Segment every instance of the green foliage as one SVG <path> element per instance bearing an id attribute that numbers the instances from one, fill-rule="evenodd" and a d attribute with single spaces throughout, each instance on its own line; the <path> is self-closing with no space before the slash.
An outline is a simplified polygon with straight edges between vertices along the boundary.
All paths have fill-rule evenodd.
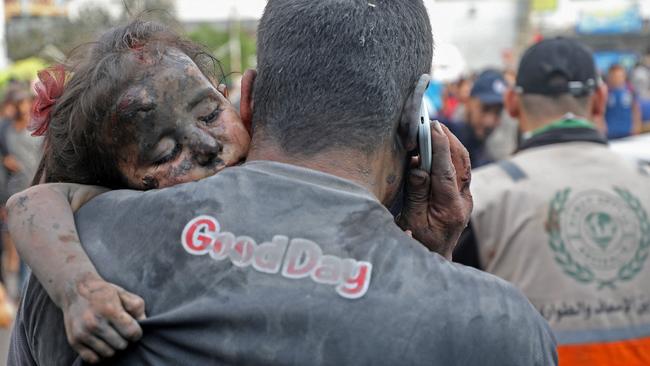
<path id="1" fill-rule="evenodd" d="M 174 17 L 175 12 L 172 0 L 118 0 L 122 7 L 120 14 L 113 14 L 106 8 L 96 3 L 89 3 L 79 10 L 79 16 L 74 19 L 63 17 L 21 18 L 9 20 L 7 31 L 7 46 L 9 59 L 19 60 L 35 56 L 42 57 L 49 61 L 58 61 L 77 46 L 94 40 L 98 35 L 111 27 L 135 17 L 158 20 L 173 26 L 178 24 Z M 256 43 L 254 33 L 251 27 L 243 27 L 239 30 L 231 31 L 226 27 L 219 28 L 208 25 L 200 25 L 188 34 L 189 38 L 206 46 L 209 51 L 219 60 L 227 82 L 231 81 L 226 76 L 243 72 L 244 70 L 255 66 Z M 230 42 L 232 37 L 238 37 L 241 51 L 240 64 L 231 65 L 232 61 Z"/>
<path id="2" fill-rule="evenodd" d="M 26 82 L 28 82 L 36 78 L 38 71 L 47 67 L 47 63 L 41 59 L 32 57 L 16 62 L 8 68 L 0 71 L 0 89 L 4 88 L 11 79 Z"/>
<path id="3" fill-rule="evenodd" d="M 241 49 L 241 65 L 232 65 L 232 60 L 231 49 L 229 43 L 231 40 L 231 33 L 226 29 L 218 29 L 209 25 L 200 25 L 195 29 L 188 33 L 188 37 L 192 40 L 205 46 L 219 61 L 228 82 L 231 80 L 231 74 L 238 74 L 247 69 L 255 66 L 256 42 L 254 36 L 243 30 L 239 32 L 239 41 Z"/>
<path id="4" fill-rule="evenodd" d="M 174 22 L 174 11 L 173 0 L 120 0 L 121 10 L 118 14 L 111 14 L 107 8 L 96 3 L 88 3 L 79 10 L 78 16 L 73 20 L 66 17 L 34 17 L 9 19 L 7 25 L 7 33 L 6 38 L 8 55 L 11 60 L 18 60 L 34 56 L 43 56 L 57 62 L 52 55 L 42 53 L 46 46 L 54 47 L 61 53 L 65 54 L 79 45 L 93 40 L 102 32 L 133 17 L 140 16 L 150 19 L 162 20 L 167 23 Z"/>

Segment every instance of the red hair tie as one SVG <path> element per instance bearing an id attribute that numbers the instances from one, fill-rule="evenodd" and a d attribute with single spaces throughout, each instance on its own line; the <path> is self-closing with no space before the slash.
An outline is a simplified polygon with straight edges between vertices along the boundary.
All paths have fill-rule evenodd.
<path id="1" fill-rule="evenodd" d="M 66 73 L 63 65 L 59 64 L 38 72 L 39 81 L 35 83 L 34 89 L 37 95 L 32 108 L 31 120 L 28 129 L 32 132 L 32 136 L 42 136 L 48 129 L 51 118 L 51 110 L 57 100 L 63 93 Z"/>

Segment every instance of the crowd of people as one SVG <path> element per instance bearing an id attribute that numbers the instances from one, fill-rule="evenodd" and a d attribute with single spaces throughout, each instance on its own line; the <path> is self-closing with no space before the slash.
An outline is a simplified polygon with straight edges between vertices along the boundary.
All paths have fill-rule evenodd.
<path id="1" fill-rule="evenodd" d="M 418 365 L 650 365 L 650 218 L 650 177 L 641 164 L 619 156 L 608 147 L 609 140 L 641 133 L 650 89 L 650 68 L 643 62 L 629 72 L 615 64 L 601 78 L 590 50 L 576 40 L 562 37 L 542 40 L 525 51 L 516 70 L 489 69 L 441 87 L 430 78 L 433 47 L 430 22 L 422 0 L 349 1 L 269 0 L 258 29 L 257 69 L 243 73 L 238 108 L 232 105 L 210 54 L 163 24 L 138 19 L 111 29 L 60 64 L 40 72 L 32 94 L 26 86 L 14 82 L 5 93 L 0 130 L 5 233 L 2 238 L 7 268 L 19 273 L 18 256 L 29 268 L 13 328 L 9 365 L 73 365 L 102 362 L 123 365 L 211 364 Z M 431 107 L 431 130 L 431 168 L 423 166 L 422 105 Z"/>
<path id="2" fill-rule="evenodd" d="M 28 188 L 31 184 L 39 163 L 42 153 L 42 138 L 33 136 L 28 127 L 31 119 L 34 95 L 28 83 L 11 80 L 3 91 L 2 105 L 0 107 L 0 165 L 0 198 L 2 206 L 0 210 L 0 215 L 3 225 L 0 248 L 2 257 L 0 275 L 0 326 L 9 327 L 15 311 L 15 306 L 20 296 L 21 285 L 27 278 L 27 268 L 20 260 L 6 227 L 7 215 L 4 205 L 9 197 Z"/>
<path id="3" fill-rule="evenodd" d="M 487 69 L 480 73 L 464 75 L 451 82 L 431 86 L 427 94 L 432 111 L 431 115 L 449 126 L 469 150 L 474 168 L 506 158 L 516 151 L 521 135 L 517 122 L 504 110 L 505 94 L 508 87 L 515 87 L 516 69 Z M 602 77 L 608 88 L 608 101 L 605 115 L 594 121 L 600 131 L 610 140 L 614 140 L 640 134 L 650 131 L 650 53 L 640 59 L 635 67 L 628 69 L 617 63 L 613 63 L 603 72 Z"/>

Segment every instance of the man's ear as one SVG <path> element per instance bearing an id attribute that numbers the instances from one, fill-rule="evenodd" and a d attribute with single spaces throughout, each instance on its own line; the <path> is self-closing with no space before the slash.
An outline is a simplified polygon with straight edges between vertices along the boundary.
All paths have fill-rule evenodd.
<path id="1" fill-rule="evenodd" d="M 243 124 L 252 137 L 252 122 L 254 103 L 252 94 L 253 92 L 254 83 L 256 76 L 256 70 L 248 69 L 244 74 L 241 81 L 240 113 L 240 115 Z"/>
<path id="2" fill-rule="evenodd" d="M 601 82 L 595 89 L 592 95 L 591 112 L 592 119 L 597 119 L 604 116 L 606 110 L 608 95 L 608 88 L 606 84 Z"/>
<path id="3" fill-rule="evenodd" d="M 520 96 L 513 88 L 509 88 L 505 95 L 504 102 L 504 106 L 506 110 L 511 117 L 515 119 L 519 119 L 521 115 L 520 100 Z"/>
<path id="4" fill-rule="evenodd" d="M 398 133 L 402 143 L 406 150 L 409 151 L 416 149 L 417 143 L 418 124 L 420 123 L 420 110 L 424 95 L 430 81 L 430 76 L 427 74 L 422 74 L 414 86 L 414 88 L 407 100 L 402 111 L 398 128 Z"/>

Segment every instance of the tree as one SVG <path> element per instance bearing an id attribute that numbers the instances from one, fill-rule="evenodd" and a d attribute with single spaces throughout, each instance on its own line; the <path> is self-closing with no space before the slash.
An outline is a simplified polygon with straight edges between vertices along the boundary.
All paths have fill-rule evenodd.
<path id="1" fill-rule="evenodd" d="M 256 50 L 256 42 L 254 37 L 251 33 L 244 31 L 238 32 L 241 57 L 240 58 L 240 65 L 232 65 L 230 42 L 236 42 L 236 39 L 232 39 L 231 34 L 228 30 L 221 30 L 209 25 L 205 24 L 199 26 L 188 34 L 190 39 L 205 46 L 219 61 L 224 73 L 224 79 L 230 84 L 232 74 L 237 74 L 241 73 L 248 68 L 254 67 Z"/>
<path id="2" fill-rule="evenodd" d="M 7 46 L 9 59 L 17 60 L 33 56 L 43 56 L 51 58 L 41 53 L 46 46 L 54 47 L 66 54 L 78 45 L 94 40 L 98 35 L 111 27 L 135 17 L 141 17 L 171 23 L 176 22 L 173 0 L 119 0 L 122 8 L 116 17 L 105 7 L 96 3 L 89 3 L 81 8 L 77 17 L 73 19 L 65 17 L 21 17 L 8 20 L 7 33 Z"/>

